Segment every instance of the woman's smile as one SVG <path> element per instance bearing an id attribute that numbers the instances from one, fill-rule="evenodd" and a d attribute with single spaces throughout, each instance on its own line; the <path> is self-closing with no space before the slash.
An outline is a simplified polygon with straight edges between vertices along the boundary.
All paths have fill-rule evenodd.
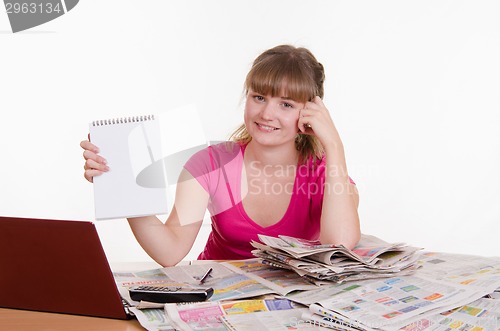
<path id="1" fill-rule="evenodd" d="M 278 130 L 279 130 L 279 128 L 263 124 L 259 123 L 260 122 L 255 122 L 255 123 L 260 130 L 266 132 L 272 132 Z"/>

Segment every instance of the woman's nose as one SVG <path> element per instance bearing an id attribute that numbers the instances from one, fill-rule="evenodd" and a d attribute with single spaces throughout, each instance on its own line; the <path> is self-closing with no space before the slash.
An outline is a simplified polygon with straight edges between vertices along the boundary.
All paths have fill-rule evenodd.
<path id="1" fill-rule="evenodd" d="M 271 103 L 267 102 L 269 103 L 264 104 L 261 110 L 261 115 L 262 119 L 268 120 L 272 120 L 274 116 L 274 110 L 275 106 Z"/>

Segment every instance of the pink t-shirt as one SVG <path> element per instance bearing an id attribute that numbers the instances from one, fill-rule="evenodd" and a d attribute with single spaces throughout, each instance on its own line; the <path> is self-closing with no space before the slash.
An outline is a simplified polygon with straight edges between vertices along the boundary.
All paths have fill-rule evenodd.
<path id="1" fill-rule="evenodd" d="M 292 195 L 288 208 L 280 221 L 268 227 L 263 227 L 253 221 L 246 213 L 241 201 L 241 179 L 245 146 L 232 142 L 227 142 L 211 146 L 193 155 L 185 165 L 185 169 L 195 178 L 210 195 L 208 209 L 211 215 L 212 229 L 203 252 L 199 255 L 198 259 L 223 260 L 242 259 L 254 257 L 251 252 L 254 248 L 249 244 L 253 240 L 258 241 L 258 234 L 273 236 L 284 235 L 313 240 L 319 239 L 320 223 L 325 175 L 325 163 L 324 159 L 314 161 L 310 159 L 306 164 L 297 166 L 295 181 L 293 187 L 272 188 L 273 190 L 282 189 L 289 191 Z"/>

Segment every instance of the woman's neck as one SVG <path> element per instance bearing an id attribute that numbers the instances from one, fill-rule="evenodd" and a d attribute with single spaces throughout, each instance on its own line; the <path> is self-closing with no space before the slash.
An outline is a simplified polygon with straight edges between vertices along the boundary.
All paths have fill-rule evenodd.
<path id="1" fill-rule="evenodd" d="M 264 146 L 259 144 L 254 141 L 250 141 L 245 149 L 245 160 L 248 162 L 255 162 L 263 166 L 268 165 L 297 165 L 298 161 L 298 156 L 299 154 L 295 147 L 295 144 L 291 144 L 276 146 Z"/>

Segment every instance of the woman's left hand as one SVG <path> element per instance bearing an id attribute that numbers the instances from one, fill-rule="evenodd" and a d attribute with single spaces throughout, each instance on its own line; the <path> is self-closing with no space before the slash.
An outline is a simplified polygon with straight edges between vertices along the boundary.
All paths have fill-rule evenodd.
<path id="1" fill-rule="evenodd" d="M 319 96 L 317 96 L 311 101 L 306 103 L 304 108 L 300 112 L 298 123 L 299 133 L 304 134 L 315 135 L 320 141 L 325 148 L 331 144 L 337 145 L 341 143 L 340 137 L 328 110 Z"/>

